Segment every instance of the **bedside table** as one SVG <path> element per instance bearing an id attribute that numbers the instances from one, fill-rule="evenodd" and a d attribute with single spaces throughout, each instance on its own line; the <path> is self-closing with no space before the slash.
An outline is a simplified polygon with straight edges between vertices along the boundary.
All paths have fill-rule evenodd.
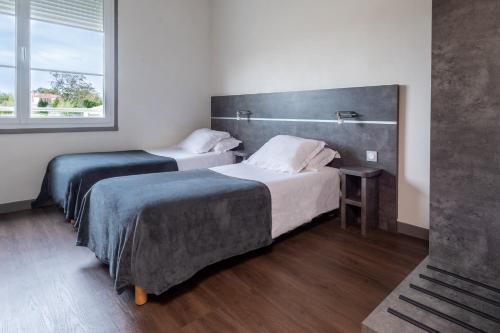
<path id="1" fill-rule="evenodd" d="M 341 202 L 341 228 L 345 230 L 348 223 L 357 222 L 361 225 L 361 235 L 366 236 L 367 228 L 375 228 L 378 224 L 378 201 L 379 203 L 378 177 L 383 170 L 374 168 L 362 167 L 344 167 L 340 168 L 341 180 L 341 191 L 342 195 Z"/>
<path id="2" fill-rule="evenodd" d="M 235 158 L 235 163 L 239 163 L 247 159 L 249 155 L 247 152 L 241 151 L 233 151 Z"/>

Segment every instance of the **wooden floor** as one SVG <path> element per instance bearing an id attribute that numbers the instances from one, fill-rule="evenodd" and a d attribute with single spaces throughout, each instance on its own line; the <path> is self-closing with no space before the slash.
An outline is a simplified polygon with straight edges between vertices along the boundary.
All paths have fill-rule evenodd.
<path id="1" fill-rule="evenodd" d="M 134 306 L 132 289 L 117 296 L 105 265 L 100 264 L 89 250 L 74 246 L 75 236 L 71 226 L 65 223 L 59 210 L 49 209 L 0 216 L 0 332 L 263 332 L 359 332 L 361 322 L 374 308 L 427 254 L 427 244 L 422 241 L 377 231 L 362 239 L 355 227 L 341 231 L 338 219 L 313 224 L 281 240 L 269 248 L 213 266 L 197 274 L 194 278 L 159 297 L 151 297 L 150 303 L 141 307 Z"/>

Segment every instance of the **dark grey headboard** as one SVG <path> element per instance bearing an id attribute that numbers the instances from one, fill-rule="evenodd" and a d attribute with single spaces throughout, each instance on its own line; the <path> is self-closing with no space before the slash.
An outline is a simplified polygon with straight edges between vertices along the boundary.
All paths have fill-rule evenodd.
<path id="1" fill-rule="evenodd" d="M 335 149 L 342 155 L 341 165 L 356 165 L 378 167 L 384 171 L 380 179 L 380 228 L 387 230 L 396 231 L 397 209 L 398 134 L 399 87 L 395 85 L 276 93 L 212 97 L 212 129 L 229 131 L 234 137 L 241 139 L 244 143 L 243 149 L 252 154 L 272 137 L 279 134 L 286 134 L 322 140 Z M 355 111 L 360 115 L 355 121 L 336 124 L 336 111 Z M 378 163 L 366 162 L 366 150 L 378 150 Z M 235 114 L 239 110 L 246 110 L 252 113 L 249 122 L 244 118 L 238 121 Z"/>

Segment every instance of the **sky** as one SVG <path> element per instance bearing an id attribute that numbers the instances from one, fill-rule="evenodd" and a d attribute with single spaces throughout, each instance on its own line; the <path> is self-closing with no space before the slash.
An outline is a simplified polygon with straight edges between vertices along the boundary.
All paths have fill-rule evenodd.
<path id="1" fill-rule="evenodd" d="M 103 74 L 104 34 L 100 32 L 86 30 L 32 20 L 31 25 L 31 68 L 92 73 Z M 15 20 L 14 16 L 0 15 L 0 65 L 15 65 Z M 14 93 L 15 77 L 14 69 L 0 68 L 0 92 Z M 51 76 L 49 72 L 32 71 L 32 90 L 41 87 L 50 87 Z M 88 81 L 92 83 L 95 89 L 102 94 L 102 76 L 87 76 Z"/>

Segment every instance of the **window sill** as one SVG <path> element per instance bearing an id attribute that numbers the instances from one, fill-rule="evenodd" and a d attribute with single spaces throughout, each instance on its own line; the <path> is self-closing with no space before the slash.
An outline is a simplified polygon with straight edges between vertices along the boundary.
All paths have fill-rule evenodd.
<path id="1" fill-rule="evenodd" d="M 8 128 L 0 129 L 0 134 L 24 134 L 47 133 L 61 133 L 84 132 L 92 132 L 113 131 L 117 131 L 119 130 L 117 125 L 113 126 L 96 126 L 90 127 L 92 126 L 84 127 L 56 127 L 52 128 L 48 127 L 44 128 L 45 127 L 35 128 Z"/>

